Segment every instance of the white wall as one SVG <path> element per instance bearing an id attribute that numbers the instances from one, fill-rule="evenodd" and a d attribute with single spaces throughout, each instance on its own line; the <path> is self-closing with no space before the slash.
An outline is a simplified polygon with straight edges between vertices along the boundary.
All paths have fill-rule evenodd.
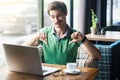
<path id="1" fill-rule="evenodd" d="M 77 22 L 77 27 L 78 25 L 77 30 L 78 30 L 83 33 L 84 33 L 84 20 L 85 14 L 84 16 L 85 12 L 84 14 L 85 10 L 85 0 L 79 0 L 78 4 L 77 2 L 78 7 L 78 11 Z"/>

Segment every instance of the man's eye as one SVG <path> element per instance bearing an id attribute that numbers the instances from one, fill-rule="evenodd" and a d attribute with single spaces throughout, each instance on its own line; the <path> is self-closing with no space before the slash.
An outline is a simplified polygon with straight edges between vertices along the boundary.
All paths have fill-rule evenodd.
<path id="1" fill-rule="evenodd" d="M 56 16 L 59 17 L 63 15 L 61 15 Z"/>
<path id="2" fill-rule="evenodd" d="M 54 16 L 51 16 L 51 18 L 54 18 Z"/>

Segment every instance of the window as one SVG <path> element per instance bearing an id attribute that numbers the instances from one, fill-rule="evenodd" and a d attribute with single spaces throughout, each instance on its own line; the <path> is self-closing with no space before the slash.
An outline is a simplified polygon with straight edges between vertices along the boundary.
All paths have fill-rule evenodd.
<path id="1" fill-rule="evenodd" d="M 16 43 L 18 39 L 21 39 L 22 42 L 24 40 L 20 37 L 23 37 L 33 33 L 37 31 L 37 11 L 38 13 L 37 6 L 37 0 L 0 0 L 0 68 L 4 63 L 4 54 L 3 50 L 2 43 Z"/>
<path id="2" fill-rule="evenodd" d="M 37 22 L 37 1 L 35 0 L 9 0 L 11 1 L 7 0 L 0 0 L 0 32 L 10 32 L 20 34 L 28 34 L 32 33 L 37 30 L 37 24 L 36 26 Z"/>
<path id="3" fill-rule="evenodd" d="M 39 28 L 40 27 L 44 27 L 40 25 L 42 24 L 41 23 L 44 19 L 44 26 L 48 26 L 52 24 L 47 13 L 47 8 L 49 3 L 54 0 L 0 0 L 0 49 L 0 53 L 3 53 L 2 45 L 1 43 L 4 42 L 13 42 L 17 43 L 16 42 L 19 38 L 21 41 L 20 43 L 27 39 L 29 35 L 36 32 Z M 79 24 L 83 23 L 81 19 L 83 19 L 81 15 L 82 9 L 84 9 L 84 8 L 77 5 L 82 5 L 82 4 L 80 0 L 59 0 L 64 2 L 67 6 L 68 11 L 67 20 L 68 25 L 71 26 L 71 22 L 73 24 L 73 28 L 77 29 L 78 30 L 77 26 L 81 26 Z M 3 61 L 4 55 L 2 54 L 0 54 L 0 66 L 2 62 Z M 45 15 L 41 17 L 42 14 Z M 42 4 L 42 1 L 43 1 L 44 4 Z M 70 8 L 73 6 L 73 9 Z M 44 10 L 43 11 L 43 12 L 40 11 Z M 73 14 L 70 13 L 74 12 L 73 13 Z M 79 11 L 80 10 L 80 13 Z M 43 20 L 42 18 L 43 17 Z"/>
<path id="4" fill-rule="evenodd" d="M 112 25 L 118 23 L 116 22 L 120 22 L 120 1 L 118 0 L 107 0 L 107 25 Z"/>

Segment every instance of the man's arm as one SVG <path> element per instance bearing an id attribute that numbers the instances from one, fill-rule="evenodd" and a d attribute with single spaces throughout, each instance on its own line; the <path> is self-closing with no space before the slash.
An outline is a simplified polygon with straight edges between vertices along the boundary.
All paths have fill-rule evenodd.
<path id="1" fill-rule="evenodd" d="M 72 41 L 69 42 L 69 44 L 76 42 L 81 42 L 81 46 L 89 55 L 91 57 L 94 59 L 99 60 L 101 59 L 101 54 L 99 50 L 86 38 L 87 37 L 83 35 L 79 32 L 75 32 L 71 35 Z"/>
<path id="2" fill-rule="evenodd" d="M 41 41 L 45 43 L 46 45 L 47 43 L 46 36 L 47 38 L 47 36 L 45 32 L 40 32 L 40 33 L 33 36 L 32 39 L 26 41 L 21 45 L 34 46 L 38 46 L 39 45 L 38 41 Z"/>
<path id="3" fill-rule="evenodd" d="M 97 49 L 86 37 L 86 39 L 81 45 L 82 48 L 94 59 L 100 60 L 101 58 L 101 54 L 99 50 L 100 49 Z"/>
<path id="4" fill-rule="evenodd" d="M 32 39 L 28 40 L 21 44 L 21 45 L 32 46 L 38 46 L 39 45 L 37 41 L 38 41 L 37 37 L 33 37 Z"/>

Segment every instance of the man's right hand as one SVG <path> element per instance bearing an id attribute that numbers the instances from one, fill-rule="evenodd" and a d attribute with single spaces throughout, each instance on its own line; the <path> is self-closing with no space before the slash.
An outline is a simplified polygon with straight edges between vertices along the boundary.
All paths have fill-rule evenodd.
<path id="1" fill-rule="evenodd" d="M 35 34 L 31 40 L 27 41 L 26 40 L 23 44 L 22 42 L 22 45 L 33 46 L 38 46 L 39 44 L 38 45 L 38 40 L 40 40 L 46 44 L 47 44 L 47 38 L 46 40 L 47 36 L 45 32 L 41 32 L 36 34 Z"/>
<path id="2" fill-rule="evenodd" d="M 45 32 L 40 32 L 39 35 L 39 40 L 43 41 L 45 44 L 48 44 L 47 41 L 46 37 L 47 39 L 47 36 Z"/>

